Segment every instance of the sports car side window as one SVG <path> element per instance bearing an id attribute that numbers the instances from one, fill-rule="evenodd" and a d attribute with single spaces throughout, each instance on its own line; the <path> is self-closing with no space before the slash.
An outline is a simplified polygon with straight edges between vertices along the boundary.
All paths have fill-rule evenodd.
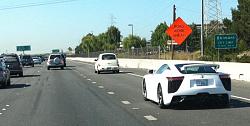
<path id="1" fill-rule="evenodd" d="M 170 71 L 170 67 L 166 64 L 162 65 L 157 71 L 156 74 L 162 74 L 165 70 L 169 69 Z"/>

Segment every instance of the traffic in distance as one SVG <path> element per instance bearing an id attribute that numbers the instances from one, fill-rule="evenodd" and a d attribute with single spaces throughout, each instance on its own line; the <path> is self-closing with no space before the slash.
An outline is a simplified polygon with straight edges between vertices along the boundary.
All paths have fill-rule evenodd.
<path id="1" fill-rule="evenodd" d="M 48 59 L 48 57 L 40 56 L 35 56 L 24 54 L 26 55 L 18 55 L 14 53 L 9 53 L 11 54 L 1 54 L 0 57 L 0 83 L 2 88 L 4 88 L 11 85 L 11 77 L 12 75 L 16 76 L 23 77 L 24 75 L 23 67 L 28 66 L 33 67 L 37 64 L 41 64 L 40 65 L 45 61 L 48 60 L 47 65 L 47 69 L 50 70 L 50 68 L 54 68 L 59 67 L 63 70 L 65 66 L 66 68 L 66 55 L 62 53 L 58 54 L 51 54 Z"/>

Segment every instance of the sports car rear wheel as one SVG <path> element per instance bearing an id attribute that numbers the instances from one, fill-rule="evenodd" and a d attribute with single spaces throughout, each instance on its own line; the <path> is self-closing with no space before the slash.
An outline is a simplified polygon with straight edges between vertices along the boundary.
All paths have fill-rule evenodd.
<path id="1" fill-rule="evenodd" d="M 146 83 L 144 78 L 142 86 L 143 96 L 143 97 L 145 101 L 148 101 L 147 96 Z"/>
<path id="2" fill-rule="evenodd" d="M 161 85 L 159 85 L 157 89 L 158 103 L 158 104 L 161 109 L 165 108 L 163 97 Z"/>

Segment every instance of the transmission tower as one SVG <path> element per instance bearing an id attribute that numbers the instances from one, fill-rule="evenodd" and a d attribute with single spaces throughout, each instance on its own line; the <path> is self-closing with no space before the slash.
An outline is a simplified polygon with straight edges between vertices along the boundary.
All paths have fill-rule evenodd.
<path id="1" fill-rule="evenodd" d="M 205 28 L 204 26 L 205 30 L 204 28 L 205 36 L 207 37 L 215 33 L 219 33 L 222 32 L 222 26 L 223 28 L 222 21 L 222 15 L 221 4 L 221 0 L 204 0 L 204 22 Z"/>

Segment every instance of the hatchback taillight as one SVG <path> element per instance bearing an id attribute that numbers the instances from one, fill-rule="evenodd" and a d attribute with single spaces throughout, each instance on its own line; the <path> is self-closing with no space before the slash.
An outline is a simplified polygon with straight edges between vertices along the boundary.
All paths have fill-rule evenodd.
<path id="1" fill-rule="evenodd" d="M 179 89 L 181 85 L 183 80 L 184 80 L 184 77 L 182 76 L 180 77 L 167 77 L 168 81 L 168 92 L 170 93 L 174 93 Z"/>

